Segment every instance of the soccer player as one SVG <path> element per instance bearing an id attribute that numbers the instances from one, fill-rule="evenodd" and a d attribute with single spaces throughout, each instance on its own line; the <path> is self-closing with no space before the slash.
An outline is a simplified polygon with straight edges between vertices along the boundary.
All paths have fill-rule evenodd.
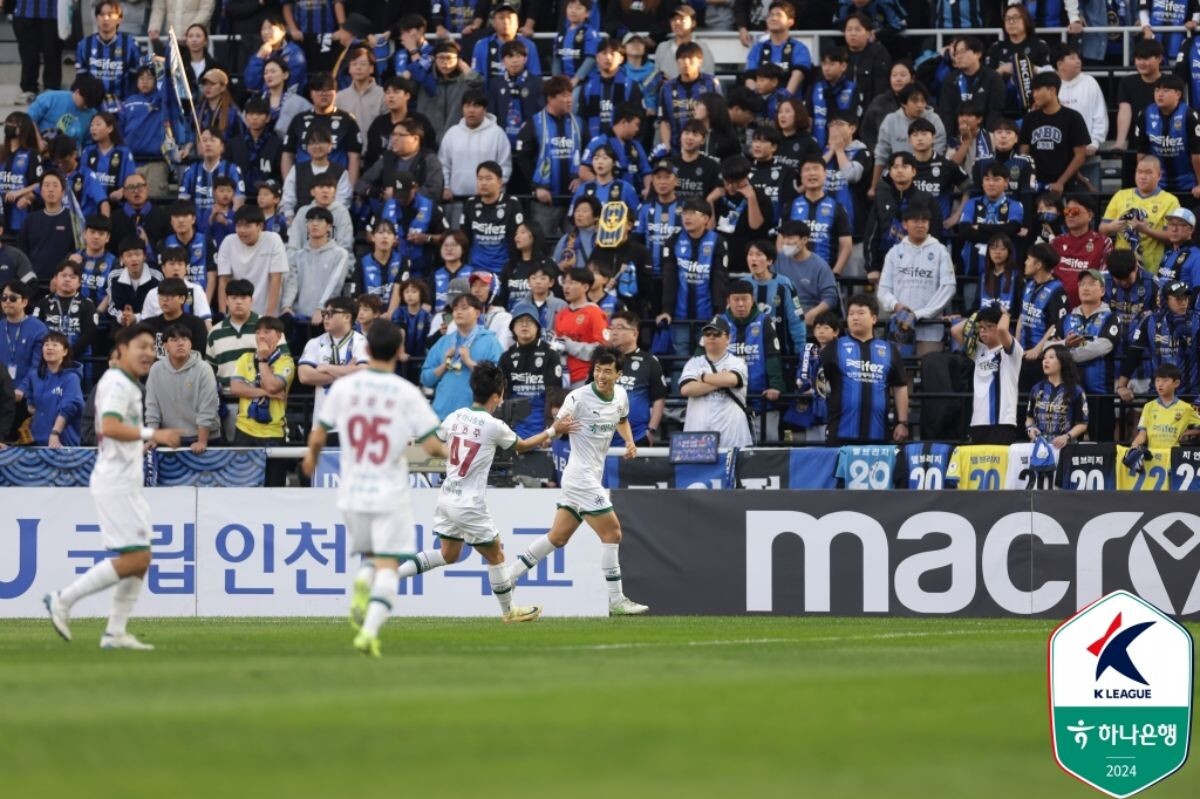
<path id="1" fill-rule="evenodd" d="M 99 646 L 104 649 L 153 650 L 153 646 L 140 641 L 126 630 L 127 621 L 140 594 L 151 559 L 151 529 L 150 508 L 143 494 L 143 442 L 150 442 L 167 447 L 180 446 L 180 431 L 144 427 L 141 381 L 156 361 L 154 333 L 141 324 L 127 327 L 114 334 L 118 366 L 105 372 L 95 389 L 98 450 L 90 484 L 105 547 L 118 556 L 99 562 L 68 586 L 43 598 L 54 628 L 65 641 L 71 641 L 70 608 L 81 599 L 115 585 L 110 616 Z"/>
<path id="2" fill-rule="evenodd" d="M 372 325 L 367 337 L 368 367 L 333 382 L 318 413 L 301 466 L 305 474 L 311 477 L 331 429 L 341 433 L 342 451 L 338 507 L 344 514 L 353 552 L 364 555 L 364 565 L 355 579 L 355 605 L 370 585 L 367 608 L 353 646 L 366 656 L 380 657 L 379 631 L 397 598 L 399 579 L 397 571 L 400 562 L 416 557 L 415 536 L 405 449 L 412 438 L 430 455 L 446 458 L 446 448 L 434 434 L 440 422 L 418 388 L 394 374 L 403 334 L 392 322 L 380 319 Z"/>
<path id="3" fill-rule="evenodd" d="M 625 442 L 625 459 L 636 458 L 637 450 L 628 419 L 629 401 L 626 391 L 617 384 L 621 374 L 621 353 L 606 348 L 597 351 L 593 361 L 593 382 L 571 391 L 556 416 L 556 420 L 578 419 L 582 426 L 570 434 L 570 456 L 562 475 L 562 489 L 552 527 L 546 535 L 532 543 L 510 568 L 509 577 L 513 585 L 543 558 L 567 543 L 585 519 L 602 541 L 601 565 L 608 587 L 610 616 L 644 614 L 650 609 L 627 598 L 623 593 L 618 552 L 622 536 L 620 523 L 613 508 L 608 490 L 601 485 L 606 457 L 614 432 L 618 432 Z"/>
<path id="4" fill-rule="evenodd" d="M 480 362 L 472 372 L 470 381 L 474 402 L 470 407 L 457 409 L 442 422 L 437 435 L 450 447 L 445 480 L 442 484 L 433 523 L 434 534 L 440 539 L 440 549 L 425 550 L 401 565 L 398 574 L 402 579 L 459 561 L 464 542 L 474 548 L 488 563 L 489 582 L 502 610 L 504 623 L 530 621 L 541 615 L 540 606 L 514 606 L 512 593 L 515 581 L 510 576 L 499 534 L 484 501 L 488 477 L 497 448 L 523 453 L 543 445 L 559 435 L 575 430 L 579 425 L 561 414 L 551 427 L 523 440 L 506 424 L 492 415 L 503 401 L 506 385 L 503 371 L 492 362 Z"/>

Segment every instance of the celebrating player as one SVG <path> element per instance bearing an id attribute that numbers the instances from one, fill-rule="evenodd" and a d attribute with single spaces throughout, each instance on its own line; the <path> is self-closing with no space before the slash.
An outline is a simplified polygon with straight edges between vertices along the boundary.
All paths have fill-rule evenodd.
<path id="1" fill-rule="evenodd" d="M 143 494 L 143 441 L 178 448 L 181 433 L 170 429 L 154 429 L 144 426 L 141 383 L 156 360 L 154 332 L 140 323 L 120 330 L 114 337 L 118 364 L 105 372 L 96 387 L 97 459 L 89 481 L 105 548 L 117 553 L 117 557 L 99 562 L 63 590 L 44 597 L 53 627 L 65 641 L 71 641 L 70 608 L 81 599 L 116 584 L 107 626 L 99 645 L 105 649 L 153 650 L 154 646 L 142 642 L 126 631 L 126 623 L 139 596 L 151 561 L 150 533 L 151 527 L 150 508 Z"/>
<path id="2" fill-rule="evenodd" d="M 569 394 L 557 416 L 558 421 L 570 417 L 579 421 L 580 427 L 570 433 L 571 454 L 562 475 L 562 490 L 552 528 L 545 536 L 533 542 L 511 567 L 509 575 L 514 584 L 540 560 L 567 543 L 585 518 L 602 542 L 601 566 L 608 584 L 610 615 L 637 615 L 646 613 L 650 609 L 627 598 L 623 593 L 618 551 L 622 535 L 620 523 L 612 506 L 608 490 L 602 486 L 602 476 L 609 446 L 616 430 L 626 443 L 625 457 L 632 460 L 637 452 L 628 420 L 629 402 L 626 391 L 616 383 L 621 373 L 621 355 L 616 349 L 598 349 L 593 361 L 593 382 L 576 389 Z"/>
<path id="3" fill-rule="evenodd" d="M 415 440 L 430 455 L 445 457 L 446 447 L 434 435 L 440 422 L 418 388 L 394 374 L 403 334 L 391 321 L 379 319 L 371 327 L 367 336 L 368 368 L 340 378 L 331 385 L 310 436 L 301 469 L 311 477 L 329 430 L 338 430 L 342 444 L 338 507 L 345 515 L 352 550 L 371 560 L 363 569 L 372 574 L 368 608 L 353 646 L 365 655 L 380 657 L 379 631 L 397 598 L 399 580 L 397 570 L 400 561 L 416 557 L 415 536 L 409 490 L 408 466 L 405 451 L 409 440 Z M 365 582 L 362 572 L 355 583 Z"/>
<path id="4" fill-rule="evenodd" d="M 399 577 L 405 578 L 459 561 L 464 542 L 480 553 L 488 563 L 489 582 L 502 610 L 504 623 L 528 621 L 538 618 L 542 610 L 537 606 L 515 606 L 512 602 L 513 582 L 510 578 L 499 534 L 484 501 L 488 477 L 497 447 L 522 453 L 540 446 L 558 435 L 573 431 L 578 425 L 568 416 L 560 416 L 552 426 L 527 439 L 521 439 L 503 422 L 492 415 L 502 403 L 506 386 L 503 372 L 494 363 L 484 361 L 476 365 L 470 377 L 474 405 L 454 411 L 442 423 L 437 435 L 449 446 L 446 476 L 440 490 L 433 528 L 440 541 L 440 549 L 425 550 L 400 566 Z"/>

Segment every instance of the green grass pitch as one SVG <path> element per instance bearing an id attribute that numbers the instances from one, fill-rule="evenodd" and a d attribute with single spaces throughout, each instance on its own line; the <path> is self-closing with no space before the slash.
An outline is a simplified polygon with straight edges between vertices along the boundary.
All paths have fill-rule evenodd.
<path id="1" fill-rule="evenodd" d="M 392 619 L 384 629 L 384 659 L 372 662 L 351 651 L 351 627 L 342 620 L 135 620 L 130 629 L 160 647 L 153 653 L 99 651 L 100 620 L 76 621 L 74 644 L 61 643 L 45 620 L 0 621 L 0 793 L 8 797 L 154 797 L 228 799 L 247 797 L 620 797 L 761 797 L 1066 799 L 1099 795 L 1059 770 L 1051 755 L 1047 717 L 1046 641 L 1053 624 L 1036 620 L 737 618 L 544 619 L 532 624 L 502 625 L 496 620 Z M 1200 797 L 1200 765 L 1193 762 L 1145 794 L 1159 799 Z"/>

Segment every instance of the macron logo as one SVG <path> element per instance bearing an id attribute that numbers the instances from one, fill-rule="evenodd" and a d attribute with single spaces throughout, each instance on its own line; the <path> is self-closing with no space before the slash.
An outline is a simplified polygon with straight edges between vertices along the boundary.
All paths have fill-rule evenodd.
<path id="1" fill-rule="evenodd" d="M 1141 674 L 1133 662 L 1128 652 L 1129 645 L 1156 622 L 1141 622 L 1117 633 L 1122 624 L 1122 616 L 1119 612 L 1109 626 L 1104 636 L 1088 646 L 1087 650 L 1098 658 L 1095 676 L 1097 681 L 1105 671 L 1110 668 L 1131 680 L 1148 686 L 1149 684 Z"/>

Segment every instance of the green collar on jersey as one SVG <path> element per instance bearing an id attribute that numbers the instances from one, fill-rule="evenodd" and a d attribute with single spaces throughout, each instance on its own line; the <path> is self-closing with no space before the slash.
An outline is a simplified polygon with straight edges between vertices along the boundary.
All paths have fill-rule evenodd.
<path id="1" fill-rule="evenodd" d="M 489 413 L 487 408 L 477 403 L 472 403 L 469 407 L 470 410 L 475 410 L 480 411 L 485 413 Z"/>
<path id="2" fill-rule="evenodd" d="M 381 374 L 394 374 L 394 372 L 390 370 L 379 368 L 372 367 L 368 367 L 368 371 L 369 371 Z"/>
<path id="3" fill-rule="evenodd" d="M 134 376 L 124 369 L 120 367 L 117 367 L 117 371 L 118 371 L 130 380 L 133 384 L 140 386 L 139 382 Z"/>
<path id="4" fill-rule="evenodd" d="M 612 401 L 615 395 L 615 389 L 607 398 L 603 395 L 597 390 L 594 382 L 590 384 L 594 394 L 600 399 L 604 402 L 608 403 Z"/>

